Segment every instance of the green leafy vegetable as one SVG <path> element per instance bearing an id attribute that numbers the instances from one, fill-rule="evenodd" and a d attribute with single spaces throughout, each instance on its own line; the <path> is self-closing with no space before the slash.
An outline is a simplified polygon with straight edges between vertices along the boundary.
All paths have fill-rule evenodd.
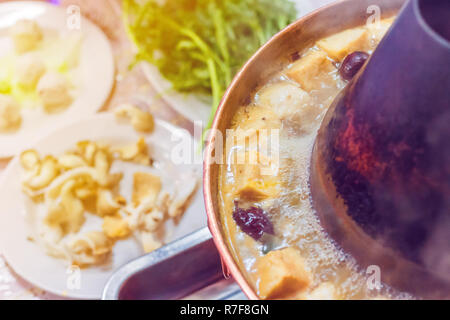
<path id="1" fill-rule="evenodd" d="M 207 128 L 209 128 L 221 98 L 234 75 L 248 58 L 272 36 L 295 19 L 296 15 L 294 4 L 287 0 L 151 0 L 144 1 L 133 0 L 124 0 L 123 5 L 124 18 L 128 33 L 138 49 L 135 62 L 144 60 L 156 65 L 164 77 L 169 80 L 176 91 L 191 93 L 206 93 L 213 96 L 211 115 Z"/>

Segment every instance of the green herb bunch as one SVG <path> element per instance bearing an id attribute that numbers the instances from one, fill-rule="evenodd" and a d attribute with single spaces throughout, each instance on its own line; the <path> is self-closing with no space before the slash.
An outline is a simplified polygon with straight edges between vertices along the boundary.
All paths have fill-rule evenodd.
<path id="1" fill-rule="evenodd" d="M 171 82 L 176 91 L 190 93 L 204 93 L 212 95 L 212 107 L 210 119 L 207 127 L 209 128 L 223 93 L 235 74 L 250 56 L 273 35 L 286 26 L 296 18 L 295 4 L 287 0 L 150 0 L 143 1 L 135 0 L 124 0 L 123 5 L 124 19 L 130 37 L 137 47 L 136 62 L 144 60 L 158 67 L 162 75 Z"/>

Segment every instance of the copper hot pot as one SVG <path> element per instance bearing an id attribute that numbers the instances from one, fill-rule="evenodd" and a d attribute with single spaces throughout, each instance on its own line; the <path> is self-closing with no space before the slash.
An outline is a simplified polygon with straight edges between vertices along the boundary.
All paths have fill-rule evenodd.
<path id="1" fill-rule="evenodd" d="M 267 81 L 272 75 L 290 62 L 293 56 L 310 46 L 319 39 L 346 29 L 365 24 L 369 16 L 368 7 L 375 5 L 381 9 L 381 18 L 389 17 L 397 13 L 405 2 L 404 0 L 343 0 L 319 9 L 295 22 L 276 35 L 267 43 L 248 61 L 237 75 L 229 87 L 223 98 L 216 114 L 212 129 L 223 132 L 230 127 L 230 122 L 237 109 L 246 104 L 257 89 Z M 219 166 L 214 161 L 214 137 L 209 141 L 204 163 L 204 196 L 208 219 L 208 224 L 216 246 L 220 254 L 225 273 L 232 275 L 246 295 L 251 299 L 259 299 L 251 284 L 247 280 L 234 259 L 228 246 L 227 237 L 221 225 L 219 214 L 218 194 Z"/>

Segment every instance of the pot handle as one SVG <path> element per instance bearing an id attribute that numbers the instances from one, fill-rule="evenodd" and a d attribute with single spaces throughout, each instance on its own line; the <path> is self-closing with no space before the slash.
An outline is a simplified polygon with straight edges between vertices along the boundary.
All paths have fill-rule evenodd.
<path id="1" fill-rule="evenodd" d="M 126 300 L 130 299 L 139 300 L 180 299 L 211 284 L 223 279 L 221 260 L 208 228 L 205 227 L 150 253 L 128 263 L 115 272 L 108 281 L 104 289 L 102 300 Z"/>

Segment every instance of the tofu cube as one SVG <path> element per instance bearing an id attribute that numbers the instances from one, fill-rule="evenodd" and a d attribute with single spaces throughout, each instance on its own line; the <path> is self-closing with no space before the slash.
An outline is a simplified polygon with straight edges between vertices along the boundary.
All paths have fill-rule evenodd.
<path id="1" fill-rule="evenodd" d="M 325 282 L 321 284 L 318 287 L 313 290 L 306 296 L 306 300 L 339 300 L 339 295 L 337 294 L 335 286 L 331 283 L 329 282 Z"/>
<path id="2" fill-rule="evenodd" d="M 306 267 L 304 260 L 297 249 L 291 248 L 287 248 L 279 250 L 272 251 L 257 261 L 256 265 L 257 275 L 259 279 L 259 294 L 262 299 L 282 299 L 295 293 L 299 293 L 307 290 L 312 281 L 312 276 Z"/>
<path id="3" fill-rule="evenodd" d="M 258 103 L 264 106 L 270 107 L 277 114 L 280 119 L 285 119 L 290 117 L 312 101 L 308 93 L 303 90 L 297 85 L 293 83 L 284 81 L 278 83 L 269 85 L 260 91 L 258 95 Z"/>
<path id="4" fill-rule="evenodd" d="M 308 92 L 321 88 L 323 83 L 330 83 L 334 80 L 329 73 L 336 69 L 328 58 L 325 52 L 312 50 L 310 51 L 299 60 L 296 62 L 287 70 L 286 75 L 300 85 L 302 89 Z"/>
<path id="5" fill-rule="evenodd" d="M 336 61 L 341 61 L 350 53 L 357 51 L 364 51 L 368 50 L 370 41 L 369 37 L 369 33 L 366 28 L 360 27 L 362 28 L 355 28 L 346 30 L 321 40 L 317 42 L 317 46 L 326 52 L 330 57 Z"/>

